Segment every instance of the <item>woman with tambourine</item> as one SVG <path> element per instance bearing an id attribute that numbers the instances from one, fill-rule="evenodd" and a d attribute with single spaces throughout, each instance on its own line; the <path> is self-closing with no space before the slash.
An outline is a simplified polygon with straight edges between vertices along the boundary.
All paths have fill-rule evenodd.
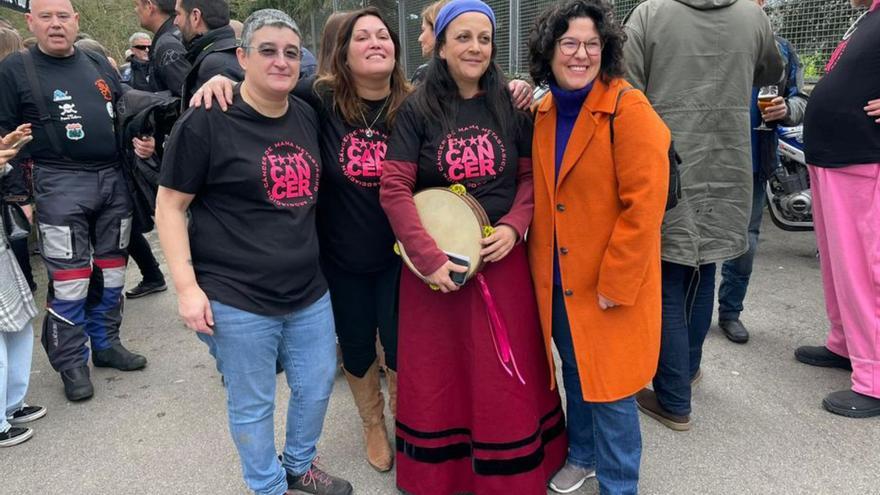
<path id="1" fill-rule="evenodd" d="M 397 427 L 398 488 L 417 495 L 465 493 L 545 494 L 547 481 L 563 463 L 567 448 L 559 396 L 552 390 L 525 251 L 521 241 L 532 217 L 531 124 L 528 113 L 515 111 L 502 72 L 495 62 L 495 17 L 490 7 L 479 0 L 453 0 L 441 9 L 435 24 L 437 42 L 424 85 L 409 97 L 398 112 L 383 167 L 380 198 L 410 269 L 401 273 L 398 356 L 399 388 Z M 485 233 L 474 256 L 441 250 L 441 240 L 431 236 L 421 215 L 435 214 L 440 208 L 417 209 L 418 195 L 451 187 L 477 213 L 460 221 L 462 233 L 475 217 L 486 217 Z"/>

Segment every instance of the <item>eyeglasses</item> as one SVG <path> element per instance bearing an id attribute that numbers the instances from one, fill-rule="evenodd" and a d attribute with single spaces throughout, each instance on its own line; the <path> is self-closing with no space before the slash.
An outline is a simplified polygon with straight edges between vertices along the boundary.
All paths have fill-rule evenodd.
<path id="1" fill-rule="evenodd" d="M 595 56 L 600 54 L 602 50 L 602 45 L 601 41 L 596 39 L 584 42 L 574 38 L 566 37 L 558 40 L 557 43 L 562 54 L 566 56 L 572 56 L 576 54 L 582 45 L 583 45 L 587 54 Z"/>
<path id="2" fill-rule="evenodd" d="M 256 49 L 256 52 L 262 57 L 268 59 L 273 59 L 278 57 L 280 52 L 286 61 L 293 62 L 301 61 L 302 54 L 298 49 L 292 48 L 281 50 L 275 47 L 266 47 L 258 48 L 251 46 L 244 46 L 241 48 L 252 49 Z"/>
<path id="3" fill-rule="evenodd" d="M 130 47 L 133 49 L 144 50 L 148 50 L 150 49 L 150 45 L 134 45 Z"/>

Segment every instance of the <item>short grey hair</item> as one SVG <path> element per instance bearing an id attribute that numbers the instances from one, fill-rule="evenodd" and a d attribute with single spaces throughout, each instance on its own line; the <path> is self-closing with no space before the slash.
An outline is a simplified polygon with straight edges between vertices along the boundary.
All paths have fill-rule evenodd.
<path id="1" fill-rule="evenodd" d="M 262 9 L 254 12 L 245 20 L 242 31 L 241 40 L 241 46 L 245 51 L 249 51 L 254 33 L 260 29 L 268 26 L 291 29 L 298 37 L 302 38 L 300 29 L 294 20 L 288 14 L 276 9 Z"/>
<path id="2" fill-rule="evenodd" d="M 139 39 L 143 39 L 152 40 L 151 36 L 147 33 L 143 32 L 136 32 L 130 36 L 129 41 L 129 46 L 133 45 L 135 41 Z"/>

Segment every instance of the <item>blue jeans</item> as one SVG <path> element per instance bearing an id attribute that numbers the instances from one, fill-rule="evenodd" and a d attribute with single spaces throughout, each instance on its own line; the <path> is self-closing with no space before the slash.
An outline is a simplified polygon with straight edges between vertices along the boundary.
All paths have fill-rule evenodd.
<path id="1" fill-rule="evenodd" d="M 6 418 L 21 407 L 28 389 L 34 340 L 32 323 L 29 322 L 22 330 L 15 332 L 0 332 L 0 412 L 4 413 L 0 418 L 0 432 L 7 432 L 11 426 Z"/>
<path id="2" fill-rule="evenodd" d="M 287 315 L 275 317 L 257 315 L 214 301 L 210 303 L 215 322 L 213 336 L 198 333 L 198 337 L 207 344 L 226 385 L 229 428 L 240 457 L 245 484 L 258 495 L 281 495 L 288 489 L 284 469 L 297 476 L 308 470 L 316 454 L 316 444 L 321 433 L 336 370 L 335 330 L 328 292 L 312 305 Z M 276 390 L 276 358 L 283 366 L 291 393 L 288 406 L 286 438 L 282 463 L 276 455 L 274 428 L 274 405 Z"/>
<path id="3" fill-rule="evenodd" d="M 723 262 L 721 273 L 722 278 L 719 290 L 719 320 L 733 320 L 738 319 L 743 309 L 743 301 L 747 291 L 756 251 L 763 213 L 765 197 L 764 183 L 756 172 L 754 179 L 754 186 L 752 202 L 752 211 L 748 228 L 749 250 L 740 257 Z"/>
<path id="4" fill-rule="evenodd" d="M 654 390 L 661 405 L 671 414 L 683 416 L 691 413 L 691 390 L 690 381 L 700 368 L 703 344 L 711 323 L 714 295 L 715 263 L 702 265 L 698 268 L 662 261 L 662 314 L 661 347 L 658 368 L 653 381 Z"/>
<path id="5" fill-rule="evenodd" d="M 637 407 L 633 397 L 605 403 L 584 401 L 582 393 L 569 321 L 561 288 L 555 285 L 553 295 L 552 334 L 562 362 L 562 373 L 565 390 L 567 425 L 569 440 L 569 450 L 567 462 L 580 467 L 595 470 L 602 494 L 626 495 L 637 494 L 641 452 L 641 437 Z"/>

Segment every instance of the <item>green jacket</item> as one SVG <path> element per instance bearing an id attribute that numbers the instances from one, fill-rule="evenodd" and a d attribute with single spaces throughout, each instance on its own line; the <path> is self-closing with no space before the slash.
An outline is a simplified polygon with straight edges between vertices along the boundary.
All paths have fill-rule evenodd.
<path id="1" fill-rule="evenodd" d="M 750 141 L 750 100 L 753 86 L 776 84 L 783 72 L 783 61 L 776 47 L 769 19 L 752 0 L 648 0 L 635 7 L 626 22 L 627 41 L 624 46 L 628 82 L 642 90 L 671 131 L 676 148 L 681 156 L 682 197 L 677 206 L 666 214 L 662 230 L 662 259 L 691 267 L 736 258 L 748 250 L 747 228 L 750 216 L 753 181 Z"/>

